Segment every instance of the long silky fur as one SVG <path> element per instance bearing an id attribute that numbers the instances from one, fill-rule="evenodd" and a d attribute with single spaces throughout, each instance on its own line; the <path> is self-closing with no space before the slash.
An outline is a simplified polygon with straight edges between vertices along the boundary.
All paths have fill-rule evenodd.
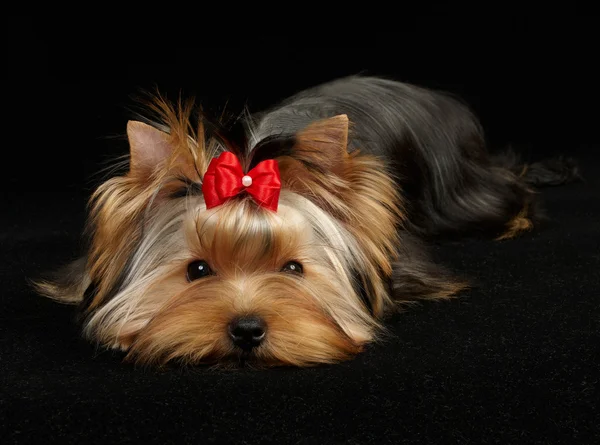
<path id="1" fill-rule="evenodd" d="M 512 155 L 491 155 L 486 148 L 480 125 L 466 105 L 450 95 L 380 78 L 352 76 L 302 91 L 271 110 L 223 122 L 210 120 L 191 101 L 171 103 L 159 94 L 144 102 L 144 115 L 137 118 L 151 129 L 133 123 L 128 132 L 144 131 L 156 141 L 153 157 L 169 152 L 151 165 L 144 163 L 144 149 L 132 146 L 130 170 L 103 183 L 92 196 L 86 234 L 90 245 L 83 257 L 37 285 L 38 292 L 62 302 L 80 305 L 84 336 L 107 347 L 127 350 L 129 359 L 146 365 L 178 360 L 188 363 L 238 363 L 241 354 L 227 341 L 225 326 L 232 317 L 246 313 L 262 313 L 270 327 L 268 340 L 251 357 L 257 365 L 286 365 L 305 366 L 347 359 L 384 333 L 383 318 L 406 303 L 422 299 L 445 299 L 458 294 L 469 285 L 430 260 L 423 240 L 431 237 L 482 233 L 503 241 L 535 228 L 542 216 L 535 187 L 569 182 L 579 177 L 576 165 L 569 159 L 525 165 Z M 216 209 L 207 210 L 201 193 L 203 176 L 211 160 L 224 150 L 235 152 L 246 171 L 266 159 L 278 159 L 283 184 L 279 212 L 273 215 L 243 195 Z M 186 264 L 201 257 L 218 265 L 220 274 L 193 284 L 184 280 Z M 282 261 L 303 258 L 307 271 L 304 279 L 276 273 Z"/>

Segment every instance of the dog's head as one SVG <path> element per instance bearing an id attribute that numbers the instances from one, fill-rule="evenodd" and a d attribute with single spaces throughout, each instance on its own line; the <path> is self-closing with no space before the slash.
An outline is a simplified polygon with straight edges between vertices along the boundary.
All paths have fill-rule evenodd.
<path id="1" fill-rule="evenodd" d="M 66 280 L 39 285 L 41 291 L 58 299 L 83 302 L 85 334 L 104 345 L 128 350 L 128 357 L 140 363 L 165 362 L 176 358 L 191 363 L 223 363 L 245 359 L 265 365 L 304 365 L 336 361 L 356 354 L 365 342 L 373 339 L 378 326 L 378 319 L 390 301 L 387 287 L 397 246 L 397 231 L 402 215 L 399 195 L 381 160 L 355 151 L 348 153 L 349 122 L 345 114 L 318 121 L 293 134 L 265 139 L 250 147 L 231 142 L 222 132 L 206 130 L 203 122 L 192 126 L 189 107 L 174 108 L 162 100 L 153 104 L 161 119 L 156 126 L 131 120 L 126 128 L 130 147 L 129 172 L 105 181 L 92 196 L 89 224 L 90 246 L 78 276 L 72 267 Z M 245 173 L 267 159 L 276 160 L 282 185 L 275 209 L 266 208 L 245 192 L 208 209 L 202 192 L 204 177 L 212 160 L 225 150 L 234 153 Z"/>

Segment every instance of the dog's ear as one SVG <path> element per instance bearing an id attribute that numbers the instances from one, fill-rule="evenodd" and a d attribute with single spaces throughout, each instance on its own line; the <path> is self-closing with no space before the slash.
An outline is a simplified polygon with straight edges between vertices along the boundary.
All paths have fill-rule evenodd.
<path id="1" fill-rule="evenodd" d="M 333 174 L 339 174 L 343 171 L 344 165 L 349 156 L 347 151 L 349 127 L 348 115 L 343 114 L 317 121 L 311 124 L 296 134 L 294 150 L 294 157 L 308 164 L 322 167 L 326 166 Z"/>
<path id="2" fill-rule="evenodd" d="M 347 115 L 341 114 L 333 117 L 315 121 L 299 131 L 290 139 L 290 146 L 279 151 L 275 157 L 279 162 L 283 187 L 298 193 L 310 195 L 316 199 L 320 198 L 327 199 L 326 194 L 339 192 L 343 186 L 343 182 L 352 170 L 352 157 L 348 152 L 349 130 L 349 120 Z"/>
<path id="3" fill-rule="evenodd" d="M 294 134 L 266 138 L 254 147 L 249 168 L 253 168 L 260 162 L 267 159 L 276 159 L 279 163 L 283 187 L 298 192 L 308 192 L 313 194 L 314 188 L 311 184 L 317 181 L 323 186 L 329 185 L 335 187 L 340 179 L 346 176 L 352 157 L 348 154 L 349 122 L 347 115 L 343 114 L 313 122 Z"/>
<path id="4" fill-rule="evenodd" d="M 164 164 L 173 152 L 173 147 L 170 142 L 168 134 L 142 122 L 136 121 L 129 121 L 127 125 L 127 136 L 130 147 L 130 175 L 145 178 L 149 177 L 158 166 Z"/>

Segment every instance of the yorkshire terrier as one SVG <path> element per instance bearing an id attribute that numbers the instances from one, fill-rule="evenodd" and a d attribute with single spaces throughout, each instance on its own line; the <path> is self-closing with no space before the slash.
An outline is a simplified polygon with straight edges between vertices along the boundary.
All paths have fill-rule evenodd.
<path id="1" fill-rule="evenodd" d="M 430 260 L 422 241 L 442 236 L 483 234 L 497 240 L 509 239 L 532 229 L 543 219 L 534 187 L 569 182 L 578 176 L 573 161 L 560 159 L 524 165 L 513 155 L 488 153 L 481 126 L 469 107 L 449 94 L 377 77 L 350 76 L 300 92 L 270 110 L 242 117 L 227 125 L 211 121 L 190 102 L 171 103 L 159 95 L 146 104 L 146 113 L 126 125 L 130 152 L 127 171 L 102 183 L 91 197 L 87 230 L 89 245 L 84 256 L 59 270 L 52 278 L 36 283 L 39 292 L 61 302 L 79 304 L 84 337 L 108 348 L 119 349 L 134 363 L 163 364 L 167 362 L 304 366 L 335 362 L 353 357 L 384 332 L 383 318 L 406 302 L 422 299 L 444 299 L 457 295 L 469 285 Z"/>

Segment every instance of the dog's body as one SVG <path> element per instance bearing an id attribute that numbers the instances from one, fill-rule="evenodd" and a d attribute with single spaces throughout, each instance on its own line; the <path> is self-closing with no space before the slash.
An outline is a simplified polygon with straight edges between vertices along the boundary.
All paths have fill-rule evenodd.
<path id="1" fill-rule="evenodd" d="M 348 150 L 359 149 L 363 153 L 385 158 L 387 165 L 391 166 L 402 192 L 411 228 L 422 235 L 433 236 L 457 232 L 472 233 L 484 230 L 501 234 L 507 229 L 507 222 L 532 202 L 531 193 L 525 182 L 506 172 L 506 166 L 499 163 L 487 153 L 483 134 L 477 119 L 463 102 L 447 94 L 385 79 L 368 77 L 351 77 L 333 82 L 299 93 L 274 109 L 256 116 L 257 123 L 254 132 L 258 140 L 276 134 L 294 134 L 315 121 L 343 114 L 347 115 L 351 124 L 352 139 Z M 536 218 L 532 211 L 527 218 Z M 513 165 L 516 170 L 524 166 Z"/>
<path id="2" fill-rule="evenodd" d="M 540 215 L 532 185 L 567 182 L 576 176 L 574 167 L 568 163 L 520 165 L 511 157 L 489 155 L 479 123 L 467 107 L 452 96 L 381 78 L 348 77 L 299 93 L 273 109 L 255 115 L 245 121 L 241 139 L 205 127 L 203 118 L 193 127 L 190 108 L 175 109 L 160 99 L 150 107 L 159 118 L 127 125 L 131 151 L 130 171 L 124 176 L 110 179 L 95 193 L 90 220 L 90 249 L 85 257 L 64 269 L 55 281 L 39 283 L 41 293 L 83 306 L 85 335 L 105 345 L 128 350 L 128 356 L 140 362 L 164 362 L 173 359 L 223 363 L 242 358 L 265 365 L 306 365 L 335 361 L 352 356 L 377 337 L 382 317 L 404 300 L 452 297 L 467 285 L 430 261 L 420 241 L 434 236 L 483 233 L 500 240 L 513 237 L 537 224 Z M 235 192 L 222 198 L 220 166 L 225 162 L 225 151 L 245 175 Z M 266 171 L 270 167 L 268 186 L 275 189 L 268 204 L 251 187 L 260 187 L 258 171 Z"/>

